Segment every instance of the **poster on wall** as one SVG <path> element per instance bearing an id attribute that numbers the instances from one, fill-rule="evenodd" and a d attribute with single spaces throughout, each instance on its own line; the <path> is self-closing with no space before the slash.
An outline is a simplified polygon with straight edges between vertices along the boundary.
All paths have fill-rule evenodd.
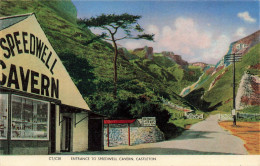
<path id="1" fill-rule="evenodd" d="M 179 165 L 213 165 L 260 165 L 260 161 L 256 159 L 260 153 L 259 142 L 260 134 L 259 49 L 260 32 L 259 27 L 259 1 L 228 1 L 198 0 L 170 1 L 150 0 L 134 1 L 130 0 L 118 1 L 111 0 L 101 1 L 76 0 L 24 1 L 8 1 L 0 1 L 0 159 L 0 165 L 16 164 L 17 160 L 11 160 L 8 155 L 16 154 L 15 144 L 19 144 L 25 155 L 32 154 L 31 149 L 25 146 L 39 147 L 34 155 L 44 163 L 62 165 L 100 165 L 104 164 L 113 165 Z M 118 122 L 118 130 L 112 130 L 114 124 L 105 124 L 104 119 Z M 32 158 L 22 156 L 27 164 L 36 161 Z M 102 145 L 99 151 L 91 151 L 89 147 L 95 149 L 94 144 Z M 141 142 L 130 140 L 142 134 Z M 109 146 L 113 140 L 118 140 L 116 146 Z M 123 125 L 122 121 L 132 121 L 136 123 L 127 123 Z M 137 127 L 145 127 L 140 134 Z M 44 151 L 48 156 L 40 155 Z M 124 130 L 123 134 L 118 132 Z"/>

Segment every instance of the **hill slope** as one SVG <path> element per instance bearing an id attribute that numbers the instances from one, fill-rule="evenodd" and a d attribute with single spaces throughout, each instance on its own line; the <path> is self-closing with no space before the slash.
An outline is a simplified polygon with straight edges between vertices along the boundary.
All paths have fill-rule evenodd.
<path id="1" fill-rule="evenodd" d="M 129 59 L 131 63 L 143 69 L 147 73 L 151 74 L 155 78 L 163 82 L 165 86 L 168 90 L 179 94 L 183 88 L 196 82 L 201 75 L 202 71 L 201 67 L 197 66 L 189 65 L 186 61 L 182 60 L 181 55 L 176 55 L 172 52 L 153 53 L 153 47 L 146 47 L 133 50 L 128 52 L 124 51 L 123 54 L 126 58 L 130 57 Z"/>
<path id="2" fill-rule="evenodd" d="M 0 17 L 34 12 L 41 26 L 42 27 L 55 50 L 63 62 L 70 75 L 77 86 L 81 93 L 92 109 L 109 114 L 111 107 L 106 106 L 116 101 L 112 99 L 113 83 L 113 50 L 112 45 L 98 39 L 89 29 L 81 27 L 76 24 L 76 10 L 71 1 L 43 1 L 37 0 L 35 1 L 0 1 Z M 184 99 L 175 93 L 176 88 L 166 82 L 173 80 L 178 79 L 177 75 L 175 79 L 175 72 L 169 73 L 168 68 L 164 68 L 154 62 L 148 60 L 138 59 L 131 61 L 122 56 L 120 56 L 118 60 L 118 98 L 122 100 L 130 97 L 137 98 L 141 96 L 148 96 L 155 100 L 159 100 L 161 96 L 179 105 L 195 109 Z M 99 103 L 102 103 L 102 107 L 95 109 Z"/>
<path id="3" fill-rule="evenodd" d="M 232 109 L 233 91 L 232 87 L 233 77 L 233 64 L 229 63 L 224 57 L 216 64 L 215 68 L 211 68 L 207 70 L 198 83 L 196 89 L 189 93 L 185 98 L 201 109 L 207 111 L 219 110 L 222 111 L 229 111 Z M 236 52 L 242 53 L 242 61 L 236 63 L 236 94 L 243 75 L 248 72 L 253 77 L 259 77 L 259 60 L 260 46 L 259 41 L 260 31 L 258 31 L 242 39 L 235 42 L 231 43 L 228 54 Z M 255 92 L 255 97 L 259 99 L 259 92 Z M 258 88 L 259 90 L 259 84 L 255 83 Z M 255 103 L 256 106 L 260 104 Z"/>

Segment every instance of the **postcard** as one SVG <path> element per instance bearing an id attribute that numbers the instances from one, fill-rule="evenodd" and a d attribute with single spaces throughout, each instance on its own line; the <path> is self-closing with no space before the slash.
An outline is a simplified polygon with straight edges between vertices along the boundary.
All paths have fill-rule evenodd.
<path id="1" fill-rule="evenodd" d="M 110 0 L 100 1 L 78 0 L 20 1 L 0 1 L 0 162 L 0 166 L 25 165 L 108 165 L 193 165 L 197 166 L 212 165 L 232 165 L 236 166 L 259 165 L 260 143 L 260 96 L 259 59 L 260 52 L 259 1 L 194 1 L 186 0 L 182 1 L 146 0 L 140 1 L 130 0 L 116 1 Z"/>

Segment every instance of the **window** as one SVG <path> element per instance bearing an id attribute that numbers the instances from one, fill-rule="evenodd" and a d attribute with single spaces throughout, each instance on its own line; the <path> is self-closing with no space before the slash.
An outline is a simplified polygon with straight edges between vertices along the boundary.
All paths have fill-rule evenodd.
<path id="1" fill-rule="evenodd" d="M 48 140 L 49 138 L 49 103 L 47 102 L 40 101 L 27 98 L 19 96 L 13 95 L 12 98 L 12 127 L 11 125 L 12 133 L 11 138 L 13 139 L 24 140 Z"/>
<path id="2" fill-rule="evenodd" d="M 0 94 L 0 139 L 7 139 L 8 119 L 8 95 L 6 94 Z"/>

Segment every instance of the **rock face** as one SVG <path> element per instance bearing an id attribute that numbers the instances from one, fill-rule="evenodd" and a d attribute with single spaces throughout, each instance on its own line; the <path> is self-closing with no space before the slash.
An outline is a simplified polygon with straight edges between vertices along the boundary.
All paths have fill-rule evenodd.
<path id="1" fill-rule="evenodd" d="M 245 73 L 243 76 L 239 85 L 238 91 L 236 97 L 236 109 L 239 110 L 244 108 L 248 106 L 259 105 L 260 105 L 260 78 L 257 76 L 252 75 Z"/>
<path id="2" fill-rule="evenodd" d="M 211 83 L 209 87 L 208 91 L 211 90 L 218 80 L 220 80 L 224 74 L 229 70 L 227 69 L 224 71 L 215 78 Z"/>
<path id="3" fill-rule="evenodd" d="M 260 42 L 260 30 L 246 37 L 234 42 L 230 44 L 229 49 L 227 53 L 228 54 L 237 53 L 241 53 L 242 55 L 242 56 L 247 53 L 249 49 L 255 45 Z M 229 61 L 225 60 L 225 56 L 216 64 L 216 68 L 217 68 L 221 66 L 229 66 L 231 63 Z"/>
<path id="4" fill-rule="evenodd" d="M 167 57 L 171 60 L 175 62 L 181 66 L 182 67 L 186 67 L 190 64 L 187 61 L 183 60 L 181 56 L 180 55 L 176 55 L 172 52 L 164 51 L 162 53 L 163 56 Z M 144 48 L 138 48 L 134 49 L 133 54 L 137 54 L 141 52 L 144 52 L 144 58 L 148 59 L 153 60 L 154 55 L 153 54 L 153 47 L 149 47 L 145 46 Z M 143 53 L 142 54 L 143 56 Z"/>
<path id="5" fill-rule="evenodd" d="M 250 48 L 256 44 L 259 43 L 260 39 L 260 30 L 250 35 L 235 42 L 234 42 L 232 50 L 232 53 L 241 52 L 243 54 L 247 52 L 249 48 Z"/>
<path id="6" fill-rule="evenodd" d="M 153 47 L 149 47 L 145 46 L 144 48 L 138 48 L 133 51 L 134 53 L 142 51 L 144 51 L 145 55 L 144 55 L 146 59 L 148 59 L 152 60 L 153 58 Z"/>
<path id="7" fill-rule="evenodd" d="M 163 56 L 169 57 L 170 58 L 176 62 L 178 64 L 183 67 L 186 66 L 190 65 L 189 64 L 187 61 L 183 60 L 181 56 L 180 55 L 176 55 L 172 52 L 168 52 L 164 51 L 163 53 L 162 51 Z"/>
<path id="8" fill-rule="evenodd" d="M 147 47 L 147 46 L 144 48 L 145 52 L 145 58 L 148 59 L 153 59 L 153 47 Z"/>
<path id="9" fill-rule="evenodd" d="M 215 68 L 213 67 L 211 67 L 206 70 L 205 71 L 206 74 L 208 75 L 212 74 L 215 70 Z"/>
<path id="10" fill-rule="evenodd" d="M 202 68 L 203 70 L 208 64 L 201 62 L 197 62 L 189 64 L 193 66 L 198 66 Z"/>

